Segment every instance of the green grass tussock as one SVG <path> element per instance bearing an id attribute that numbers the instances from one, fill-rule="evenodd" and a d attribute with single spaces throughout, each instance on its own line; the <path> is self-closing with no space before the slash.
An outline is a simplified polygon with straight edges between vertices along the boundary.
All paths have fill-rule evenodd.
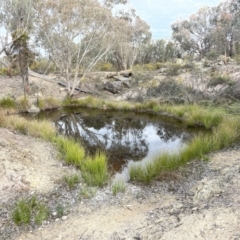
<path id="1" fill-rule="evenodd" d="M 79 182 L 80 184 L 80 176 L 76 174 L 74 174 L 70 176 L 65 176 L 64 179 L 65 182 L 70 189 L 74 189 Z"/>
<path id="2" fill-rule="evenodd" d="M 85 161 L 84 160 L 83 165 L 82 170 L 83 168 L 82 174 L 83 178 L 86 182 L 88 184 L 92 186 L 97 186 L 101 187 L 102 186 L 106 183 L 108 179 L 107 166 L 107 159 L 105 154 L 101 152 L 97 152 L 94 157 L 87 157 Z"/>
<path id="3" fill-rule="evenodd" d="M 59 150 L 62 154 L 66 162 L 66 163 L 75 165 L 76 166 L 80 168 L 82 167 L 82 164 L 85 157 L 85 151 L 83 147 L 78 144 L 75 140 L 71 139 L 61 136 L 57 136 L 54 140 L 55 144 L 56 143 Z"/>
<path id="4" fill-rule="evenodd" d="M 117 194 L 117 193 L 122 192 L 123 194 L 126 190 L 126 183 L 122 180 L 117 180 L 113 182 L 112 187 L 112 192 L 115 197 Z"/>
<path id="5" fill-rule="evenodd" d="M 5 108 L 15 108 L 16 107 L 16 103 L 15 103 L 14 99 L 13 99 L 9 97 L 5 98 L 4 98 L 0 100 L 0 107 Z"/>
<path id="6" fill-rule="evenodd" d="M 14 222 L 18 225 L 26 224 L 30 224 L 31 220 L 33 220 L 39 225 L 48 218 L 49 214 L 49 210 L 47 206 L 44 204 L 43 204 L 36 200 L 36 197 L 32 197 L 31 199 L 27 200 L 21 200 L 16 204 L 15 208 L 12 212 L 12 217 Z"/>
<path id="7" fill-rule="evenodd" d="M 61 105 L 60 101 L 57 100 L 51 97 L 48 98 L 40 99 L 39 99 L 37 103 L 39 108 L 42 110 L 57 108 L 61 106 Z"/>
<path id="8" fill-rule="evenodd" d="M 238 139 L 240 138 L 240 118 L 228 117 L 230 118 L 224 118 L 218 126 L 214 128 L 212 133 L 200 134 L 192 139 L 188 145 L 179 152 L 179 154 L 169 154 L 165 153 L 157 157 L 152 161 L 148 163 L 144 166 L 140 165 L 132 165 L 129 170 L 131 180 L 135 180 L 143 182 L 148 184 L 149 183 L 158 176 L 165 171 L 169 171 L 174 170 L 194 159 L 204 158 L 204 155 L 209 153 L 229 146 Z"/>

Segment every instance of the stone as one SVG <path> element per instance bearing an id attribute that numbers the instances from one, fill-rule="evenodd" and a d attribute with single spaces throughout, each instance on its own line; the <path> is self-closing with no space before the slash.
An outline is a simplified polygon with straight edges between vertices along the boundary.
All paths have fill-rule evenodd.
<path id="1" fill-rule="evenodd" d="M 121 82 L 111 82 L 109 81 L 105 84 L 104 89 L 114 94 L 119 93 L 122 89 Z"/>
<path id="2" fill-rule="evenodd" d="M 30 105 L 32 106 L 28 109 L 28 113 L 39 113 L 41 110 L 37 107 L 34 105 Z"/>

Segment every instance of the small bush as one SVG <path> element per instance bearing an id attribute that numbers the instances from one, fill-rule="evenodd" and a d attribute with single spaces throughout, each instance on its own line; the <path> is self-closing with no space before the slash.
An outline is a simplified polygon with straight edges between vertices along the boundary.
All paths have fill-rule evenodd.
<path id="1" fill-rule="evenodd" d="M 49 215 L 49 211 L 47 206 L 43 204 L 42 204 L 36 200 L 36 197 L 32 197 L 31 199 L 27 200 L 21 200 L 17 203 L 15 208 L 12 213 L 12 217 L 14 222 L 18 225 L 25 224 L 29 224 L 31 220 L 33 220 L 34 219 L 37 224 L 41 224 L 42 222 L 43 221 L 47 219 Z"/>
<path id="2" fill-rule="evenodd" d="M 0 71 L 0 75 L 7 75 L 8 71 L 8 69 L 6 68 L 1 68 Z"/>
<path id="3" fill-rule="evenodd" d="M 232 82 L 231 78 L 227 75 L 219 74 L 214 74 L 211 78 L 209 82 L 208 83 L 208 87 L 214 87 L 218 85 L 219 84 L 231 84 Z"/>
<path id="4" fill-rule="evenodd" d="M 105 153 L 97 152 L 94 157 L 87 157 L 87 158 L 83 163 L 82 173 L 83 177 L 87 184 L 94 186 L 103 186 L 106 182 L 108 178 L 107 169 L 107 161 Z"/>
<path id="5" fill-rule="evenodd" d="M 43 204 L 39 204 L 36 206 L 35 213 L 35 218 L 34 216 L 35 221 L 39 226 L 42 222 L 47 220 L 49 215 L 49 210 L 47 206 Z"/>
<path id="6" fill-rule="evenodd" d="M 4 98 L 0 100 L 0 107 L 5 108 L 15 108 L 16 106 L 16 105 L 15 101 L 11 98 L 7 97 L 8 98 Z"/>
<path id="7" fill-rule="evenodd" d="M 14 222 L 18 225 L 25 224 L 29 224 L 31 219 L 31 208 L 28 203 L 24 200 L 22 200 L 18 202 L 16 207 L 12 213 L 12 215 Z"/>
<path id="8" fill-rule="evenodd" d="M 81 146 L 75 141 L 74 140 L 59 136 L 60 137 L 56 137 L 54 141 L 55 141 L 59 150 L 63 155 L 63 156 L 65 159 L 66 163 L 75 165 L 76 166 L 81 168 L 85 155 L 85 151 L 83 147 Z"/>
<path id="9" fill-rule="evenodd" d="M 78 183 L 80 182 L 80 178 L 79 175 L 75 174 L 70 176 L 65 176 L 64 179 L 68 187 L 71 189 L 75 188 Z"/>
<path id="10" fill-rule="evenodd" d="M 30 103 L 28 99 L 29 98 L 24 97 L 22 98 L 21 98 L 17 100 L 17 107 L 20 112 L 26 112 L 30 107 Z"/>
<path id="11" fill-rule="evenodd" d="M 117 180 L 113 183 L 112 188 L 112 192 L 114 196 L 118 195 L 116 194 L 120 192 L 124 193 L 126 189 L 126 186 L 124 181 L 122 180 Z"/>
<path id="12" fill-rule="evenodd" d="M 218 51 L 217 53 L 217 51 L 213 49 L 211 50 L 210 51 L 206 53 L 206 57 L 207 59 L 212 61 L 217 60 L 218 56 L 220 55 Z"/>
<path id="13" fill-rule="evenodd" d="M 42 110 L 50 109 L 55 108 L 61 107 L 59 106 L 61 105 L 59 101 L 51 97 L 48 98 L 43 99 L 39 99 L 38 102 L 38 107 Z"/>
<path id="14" fill-rule="evenodd" d="M 96 189 L 94 188 L 86 187 L 82 186 L 84 187 L 81 187 L 79 194 L 79 198 L 82 199 L 82 198 L 86 199 L 90 198 L 94 196 L 96 192 Z"/>
<path id="15" fill-rule="evenodd" d="M 59 218 L 63 216 L 64 214 L 64 207 L 62 205 L 58 204 L 56 208 L 57 216 Z"/>
<path id="16" fill-rule="evenodd" d="M 98 65 L 97 63 L 97 68 L 101 71 L 116 71 L 116 68 L 112 65 L 114 64 L 108 63 L 99 63 Z"/>
<path id="17" fill-rule="evenodd" d="M 170 64 L 167 66 L 166 73 L 167 76 L 177 76 L 179 74 L 179 70 L 182 68 L 180 64 L 172 64 L 174 63 Z"/>

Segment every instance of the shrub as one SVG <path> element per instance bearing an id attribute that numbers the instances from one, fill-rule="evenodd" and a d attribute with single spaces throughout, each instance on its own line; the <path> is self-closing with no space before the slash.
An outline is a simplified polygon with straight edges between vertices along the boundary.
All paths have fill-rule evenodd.
<path id="1" fill-rule="evenodd" d="M 99 63 L 98 66 L 97 66 L 100 71 L 116 71 L 116 69 L 113 64 L 106 62 L 108 63 Z"/>
<path id="2" fill-rule="evenodd" d="M 83 160 L 85 156 L 85 152 L 84 148 L 77 143 L 77 142 L 72 139 L 64 138 L 66 137 L 59 136 L 54 139 L 54 143 L 55 141 L 59 150 L 63 155 L 63 156 L 65 159 L 66 163 L 75 165 L 76 166 L 81 168 L 82 166 Z"/>
<path id="3" fill-rule="evenodd" d="M 114 196 L 118 195 L 116 194 L 120 192 L 124 193 L 126 189 L 126 186 L 124 181 L 122 180 L 116 180 L 112 185 L 112 192 Z"/>
<path id="4" fill-rule="evenodd" d="M 65 176 L 64 179 L 69 188 L 71 189 L 75 188 L 78 183 L 80 182 L 80 178 L 79 175 L 75 174 L 70 176 Z"/>
<path id="5" fill-rule="evenodd" d="M 176 64 L 172 63 L 173 64 L 170 64 L 167 66 L 166 73 L 167 76 L 177 76 L 179 73 L 180 68 L 181 70 L 181 66 L 180 64 Z"/>
<path id="6" fill-rule="evenodd" d="M 10 98 L 11 97 L 8 97 L 4 98 L 0 100 L 0 107 L 5 108 L 15 108 L 16 106 L 14 99 Z"/>
<path id="7" fill-rule="evenodd" d="M 12 213 L 12 217 L 14 222 L 18 225 L 25 224 L 29 224 L 32 218 L 33 219 L 34 219 L 37 224 L 41 224 L 42 222 L 43 221 L 47 219 L 49 215 L 49 211 L 47 206 L 46 205 L 41 203 L 36 200 L 36 197 L 32 197 L 31 199 L 27 200 L 21 200 L 17 203 L 15 208 Z"/>
<path id="8" fill-rule="evenodd" d="M 219 84 L 231 84 L 232 82 L 231 78 L 227 75 L 221 74 L 214 74 L 211 78 L 209 82 L 208 83 L 208 87 L 214 87 L 218 85 Z"/>
<path id="9" fill-rule="evenodd" d="M 213 49 L 211 50 L 210 51 L 206 53 L 206 57 L 207 59 L 212 61 L 217 60 L 218 56 L 220 55 L 218 51 L 217 53 L 217 51 Z"/>
<path id="10" fill-rule="evenodd" d="M 30 107 L 30 103 L 28 99 L 29 98 L 23 97 L 17 100 L 17 107 L 20 112 L 26 112 Z"/>
<path id="11" fill-rule="evenodd" d="M 43 99 L 39 99 L 38 102 L 38 107 L 42 110 L 50 109 L 55 108 L 61 107 L 59 106 L 61 105 L 59 101 L 51 97 L 48 98 Z"/>
<path id="12" fill-rule="evenodd" d="M 87 158 L 83 163 L 82 173 L 83 177 L 87 184 L 94 186 L 103 186 L 106 182 L 108 178 L 107 169 L 107 161 L 106 156 L 105 154 L 101 152 L 97 152 L 94 157 L 87 157 Z"/>

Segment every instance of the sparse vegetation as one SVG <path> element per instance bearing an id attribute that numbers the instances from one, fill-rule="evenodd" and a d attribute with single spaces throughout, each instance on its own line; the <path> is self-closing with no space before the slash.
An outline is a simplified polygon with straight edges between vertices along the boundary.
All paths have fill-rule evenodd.
<path id="1" fill-rule="evenodd" d="M 179 73 L 180 68 L 181 70 L 181 66 L 180 64 L 176 64 L 172 63 L 173 64 L 169 64 L 166 69 L 166 75 L 169 76 L 177 76 Z"/>
<path id="2" fill-rule="evenodd" d="M 27 97 L 23 97 L 17 100 L 17 109 L 21 112 L 25 112 L 29 109 L 30 105 L 29 101 Z"/>
<path id="3" fill-rule="evenodd" d="M 60 204 L 59 203 L 56 207 L 57 217 L 59 218 L 63 216 L 64 214 L 64 207 Z"/>
<path id="4" fill-rule="evenodd" d="M 79 193 L 79 199 L 83 199 L 82 198 L 86 199 L 90 198 L 94 196 L 96 192 L 96 188 L 84 186 L 82 186 Z"/>
<path id="5" fill-rule="evenodd" d="M 74 175 L 66 176 L 65 175 L 64 180 L 68 187 L 71 189 L 75 188 L 76 186 L 80 181 L 80 176 L 76 174 L 72 174 Z"/>
<path id="6" fill-rule="evenodd" d="M 31 199 L 27 200 L 21 200 L 17 203 L 15 208 L 12 213 L 12 217 L 14 221 L 17 225 L 25 224 L 29 224 L 33 220 L 39 225 L 48 218 L 49 214 L 49 212 L 48 207 L 44 204 L 41 203 L 36 200 L 36 197 L 32 197 Z"/>
<path id="7" fill-rule="evenodd" d="M 208 83 L 208 87 L 214 87 L 218 85 L 219 84 L 232 84 L 232 80 L 231 79 L 228 75 L 220 74 L 214 74 L 211 78 L 209 82 Z"/>
<path id="8" fill-rule="evenodd" d="M 38 107 L 42 110 L 57 108 L 61 106 L 61 103 L 52 97 L 47 97 L 49 98 L 39 99 L 38 102 Z"/>
<path id="9" fill-rule="evenodd" d="M 126 190 L 126 185 L 124 181 L 122 180 L 117 180 L 113 182 L 112 187 L 112 192 L 115 197 L 117 194 L 117 193 L 122 192 L 123 194 Z"/>
<path id="10" fill-rule="evenodd" d="M 0 100 L 0 107 L 5 108 L 15 108 L 16 107 L 16 103 L 15 103 L 14 99 L 13 99 L 9 97 L 5 98 L 4 98 Z"/>

